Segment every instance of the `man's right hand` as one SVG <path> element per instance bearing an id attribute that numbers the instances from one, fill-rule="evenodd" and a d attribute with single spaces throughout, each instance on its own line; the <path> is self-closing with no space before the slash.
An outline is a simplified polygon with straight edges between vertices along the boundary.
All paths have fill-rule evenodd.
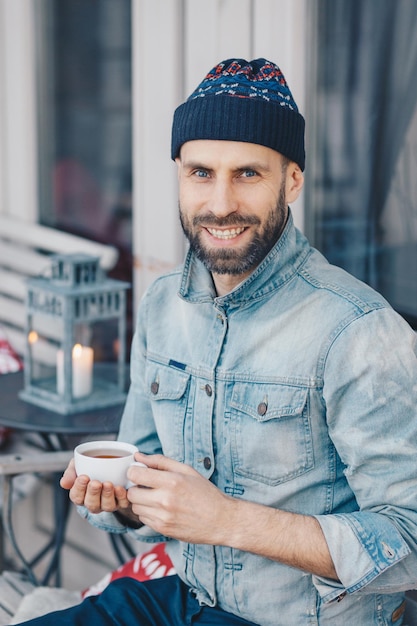
<path id="1" fill-rule="evenodd" d="M 102 483 L 96 480 L 90 480 L 88 476 L 84 475 L 77 476 L 74 467 L 74 460 L 72 459 L 61 478 L 60 483 L 61 487 L 69 491 L 70 500 L 75 504 L 85 506 L 92 513 L 96 514 L 102 512 L 113 512 L 118 511 L 126 515 L 131 516 L 131 505 L 127 497 L 127 491 L 125 487 L 119 485 L 115 486 L 110 482 Z"/>

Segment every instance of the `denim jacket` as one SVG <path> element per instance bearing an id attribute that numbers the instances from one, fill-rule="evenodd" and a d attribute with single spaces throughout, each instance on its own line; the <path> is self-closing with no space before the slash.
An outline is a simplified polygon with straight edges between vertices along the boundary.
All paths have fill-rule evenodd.
<path id="1" fill-rule="evenodd" d="M 379 294 L 344 271 L 329 264 L 294 226 L 291 216 L 280 239 L 254 273 L 227 295 L 217 298 L 209 271 L 189 252 L 182 268 L 158 279 L 146 293 L 140 307 L 131 360 L 131 385 L 118 438 L 135 443 L 145 453 L 161 453 L 190 465 L 226 493 L 238 498 L 316 517 L 321 526 L 341 583 L 321 578 L 256 555 L 229 548 L 170 542 L 175 569 L 203 603 L 220 607 L 263 626 L 342 625 L 366 626 L 402 623 L 403 590 L 417 586 L 417 367 L 415 334 Z M 148 528 L 136 531 L 123 527 L 111 514 L 85 515 L 95 524 L 110 531 L 134 533 L 139 539 L 160 540 Z"/>

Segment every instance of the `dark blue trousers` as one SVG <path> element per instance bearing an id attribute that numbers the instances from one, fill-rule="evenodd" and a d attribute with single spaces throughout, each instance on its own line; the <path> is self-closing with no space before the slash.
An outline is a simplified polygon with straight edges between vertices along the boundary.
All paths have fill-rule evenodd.
<path id="1" fill-rule="evenodd" d="M 194 625 L 207 626 L 256 626 L 255 624 L 215 607 L 201 607 L 189 589 L 176 575 L 175 575 L 145 582 L 139 582 L 130 578 L 123 578 L 113 581 L 100 595 L 88 597 L 80 604 L 62 611 L 54 612 L 24 623 L 36 626 L 188 626 Z"/>

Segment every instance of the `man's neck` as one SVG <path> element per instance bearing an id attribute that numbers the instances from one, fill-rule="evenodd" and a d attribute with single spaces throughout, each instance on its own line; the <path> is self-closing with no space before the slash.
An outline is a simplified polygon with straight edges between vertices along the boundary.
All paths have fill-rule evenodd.
<path id="1" fill-rule="evenodd" d="M 234 274 L 216 274 L 212 273 L 212 276 L 217 295 L 219 297 L 225 296 L 232 291 L 239 285 L 251 274 L 253 270 L 251 270 L 245 273 L 236 275 Z"/>

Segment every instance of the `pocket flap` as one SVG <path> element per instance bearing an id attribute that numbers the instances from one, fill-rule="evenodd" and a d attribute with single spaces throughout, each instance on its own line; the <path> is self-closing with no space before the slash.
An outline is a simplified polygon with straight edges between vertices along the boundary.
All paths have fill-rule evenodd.
<path id="1" fill-rule="evenodd" d="M 149 368 L 146 375 L 147 388 L 152 400 L 176 400 L 181 398 L 185 392 L 190 378 L 188 374 L 169 367 L 160 365 Z"/>
<path id="2" fill-rule="evenodd" d="M 301 415 L 306 404 L 308 389 L 305 387 L 301 387 L 279 384 L 236 383 L 233 390 L 231 404 L 233 408 L 245 413 L 258 421 L 266 421 L 272 419 Z"/>

